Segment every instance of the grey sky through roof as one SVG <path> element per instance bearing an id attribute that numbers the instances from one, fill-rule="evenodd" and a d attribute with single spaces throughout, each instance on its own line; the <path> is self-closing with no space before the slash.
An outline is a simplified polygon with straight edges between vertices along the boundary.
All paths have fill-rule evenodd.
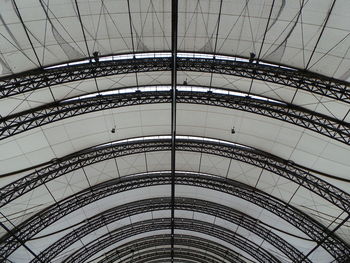
<path id="1" fill-rule="evenodd" d="M 59 262 L 192 262 L 242 262 L 311 263 L 350 262 L 350 53 L 350 2 L 342 0 L 17 0 L 0 0 L 0 263 Z"/>

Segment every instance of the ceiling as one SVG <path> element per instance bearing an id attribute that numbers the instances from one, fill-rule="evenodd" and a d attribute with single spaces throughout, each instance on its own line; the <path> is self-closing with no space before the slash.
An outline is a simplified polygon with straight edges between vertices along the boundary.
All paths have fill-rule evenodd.
<path id="1" fill-rule="evenodd" d="M 350 89 L 349 19 L 350 2 L 343 0 L 191 0 L 178 0 L 177 46 L 174 54 L 172 24 L 172 0 L 2 0 L 0 13 L 0 261 L 13 263 L 38 262 L 169 262 L 172 253 L 174 262 L 322 262 L 347 262 L 350 258 Z M 177 79 L 175 155 L 172 157 L 172 88 L 174 71 Z M 174 251 L 171 242 L 172 211 L 174 211 Z M 176 71 L 171 63 L 175 53 L 177 64 Z M 170 189 L 175 179 L 174 197 Z M 175 157 L 175 173 L 171 170 Z"/>

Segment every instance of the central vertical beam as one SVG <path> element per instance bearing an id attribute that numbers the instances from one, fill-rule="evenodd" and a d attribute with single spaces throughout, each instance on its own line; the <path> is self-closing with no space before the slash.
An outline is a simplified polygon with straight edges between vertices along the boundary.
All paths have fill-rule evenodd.
<path id="1" fill-rule="evenodd" d="M 174 222 L 175 216 L 175 159 L 176 151 L 175 153 L 176 139 L 176 97 L 177 75 L 177 42 L 178 20 L 178 0 L 172 0 L 172 43 L 171 47 L 172 49 L 172 72 L 171 76 L 172 90 L 171 118 L 171 262 L 174 262 L 174 238 L 175 220 Z"/>

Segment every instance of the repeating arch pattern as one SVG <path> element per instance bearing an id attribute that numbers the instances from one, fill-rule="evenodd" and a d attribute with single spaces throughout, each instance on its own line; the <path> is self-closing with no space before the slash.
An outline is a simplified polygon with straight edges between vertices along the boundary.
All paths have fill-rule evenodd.
<path id="1" fill-rule="evenodd" d="M 193 219 L 179 218 L 175 218 L 175 225 L 176 229 L 186 230 L 203 234 L 218 238 L 246 252 L 260 262 L 269 262 L 282 263 L 276 257 L 261 247 L 236 233 L 232 231 L 214 224 Z M 128 231 L 152 231 L 164 229 L 168 229 L 170 224 L 170 218 L 158 218 L 160 219 L 147 220 L 124 226 L 117 229 L 107 234 L 100 237 L 97 242 L 91 242 L 82 249 L 78 250 L 63 262 L 66 263 L 79 262 L 83 262 L 93 255 L 126 237 L 133 235 Z"/>
<path id="2" fill-rule="evenodd" d="M 131 250 L 135 253 L 143 249 L 158 247 L 162 247 L 163 248 L 170 245 L 170 238 L 166 235 L 152 235 L 132 241 L 117 247 L 105 253 L 105 257 L 98 261 L 98 263 L 108 263 L 119 262 L 124 261 L 122 252 L 126 251 L 125 256 L 129 254 Z M 181 246 L 196 248 L 210 253 L 215 254 L 220 258 L 233 262 L 244 263 L 243 256 L 234 251 L 215 242 L 202 238 L 194 236 L 188 235 L 175 235 L 175 244 Z"/>
<path id="3" fill-rule="evenodd" d="M 350 91 L 349 14 L 350 2 L 337 0 L 311 1 L 261 0 L 197 0 L 98 0 L 82 1 L 39 0 L 25 1 L 3 1 L 0 13 L 0 170 L 7 174 L 0 174 L 0 261 L 28 263 L 24 249 L 33 255 L 33 262 L 52 262 L 68 252 L 62 262 L 90 262 L 94 255 L 109 251 L 92 262 L 158 263 L 163 261 L 197 263 L 258 262 L 281 263 L 286 259 L 294 263 L 345 263 L 350 261 L 350 197 L 348 172 L 350 160 Z M 81 224 L 55 229 L 60 223 L 65 224 L 77 213 Z M 127 196 L 116 205 L 104 203 L 97 212 L 95 205 L 121 196 Z M 185 192 L 177 199 L 176 185 L 181 191 L 191 189 L 199 193 Z M 111 175 L 116 170 L 121 178 L 115 179 L 104 173 L 105 167 Z M 55 241 L 42 249 L 36 245 L 50 241 L 50 235 Z M 225 174 L 220 162 L 228 164 L 226 179 L 218 174 Z M 219 203 L 220 197 L 232 201 L 228 206 Z M 279 228 L 269 221 L 270 217 L 278 219 Z M 117 228 L 118 223 L 129 219 L 131 223 Z M 54 204 L 42 202 L 47 195 Z M 249 205 L 247 209 L 237 207 L 242 203 Z M 85 209 L 92 209 L 89 214 L 79 213 Z M 81 247 L 77 240 L 88 239 Z M 216 174 L 202 173 L 202 168 Z M 117 127 L 120 120 L 122 124 L 119 134 Z M 164 116 L 170 110 L 168 123 Z M 164 191 L 170 187 L 170 198 Z M 123 167 L 120 174 L 117 160 Z M 227 225 L 238 226 L 235 231 Z M 213 224 L 206 219 L 214 217 Z"/>
<path id="4" fill-rule="evenodd" d="M 56 242 L 39 254 L 39 258 L 46 262 L 53 261 L 51 260 L 70 245 L 92 232 L 103 226 L 126 217 L 145 212 L 151 212 L 159 210 L 168 210 L 171 206 L 171 202 L 170 198 L 155 198 L 126 204 L 109 210 L 92 218 L 87 219 L 87 223 L 76 229 Z M 176 198 L 175 203 L 175 209 L 180 210 L 186 210 L 215 216 L 226 220 L 250 231 L 273 245 L 291 260 L 295 262 L 303 260 L 304 255 L 299 251 L 277 235 L 262 226 L 257 224 L 256 220 L 244 214 L 219 204 L 214 203 L 197 199 L 185 198 Z M 38 262 L 36 259 L 31 262 Z"/>
<path id="5" fill-rule="evenodd" d="M 224 74 L 266 81 L 304 90 L 313 93 L 321 95 L 348 103 L 350 102 L 350 93 L 347 82 L 334 79 L 308 72 L 280 67 L 266 65 L 246 62 L 241 62 L 232 60 L 218 59 L 177 57 L 177 71 L 187 71 L 202 72 Z M 7 77 L 1 78 L 0 89 L 0 98 L 10 96 L 69 82 L 106 76 L 111 76 L 119 74 L 158 71 L 171 71 L 172 67 L 171 56 L 167 57 L 137 58 L 124 60 L 108 61 L 96 63 L 85 63 L 81 65 L 67 66 L 44 70 L 37 70 L 16 76 Z"/>
<path id="6" fill-rule="evenodd" d="M 226 94 L 215 93 L 208 89 L 208 92 L 184 91 L 181 90 L 177 91 L 177 103 L 183 103 L 203 105 L 217 106 L 249 112 L 291 123 L 329 137 L 346 144 L 350 144 L 350 125 L 342 121 L 294 105 L 273 101 L 257 99 L 247 96 L 241 96 Z M 13 115 L 0 119 L 0 140 L 5 139 L 17 134 L 60 120 L 102 110 L 129 106 L 164 103 L 171 103 L 171 91 L 142 92 L 137 91 L 130 93 L 124 93 L 104 96 L 100 94 L 89 98 L 82 98 L 66 100 L 67 101 L 56 102 Z M 216 91 L 226 92 L 218 89 Z"/>
<path id="7" fill-rule="evenodd" d="M 316 172 L 265 152 L 250 147 L 222 141 L 218 141 L 206 140 L 206 138 L 183 138 L 177 138 L 176 150 L 181 151 L 186 151 L 212 154 L 237 160 L 260 167 L 277 174 L 290 180 L 323 197 L 324 199 L 345 211 L 350 212 L 350 195 L 336 187 L 319 178 Z M 0 207 L 6 204 L 31 190 L 64 174 L 94 163 L 122 156 L 139 153 L 159 151 L 169 151 L 171 148 L 171 140 L 165 136 L 154 139 L 141 138 L 138 140 L 111 143 L 86 149 L 70 155 L 66 157 L 52 161 L 44 167 L 0 189 Z"/>
<path id="8" fill-rule="evenodd" d="M 219 263 L 223 263 L 223 261 L 218 259 L 215 257 L 211 255 L 206 255 L 195 250 L 187 249 L 179 248 L 181 249 L 176 249 L 176 251 L 174 251 L 174 258 L 178 258 L 191 259 L 195 261 L 200 262 L 207 263 L 205 262 Z M 153 249 L 147 253 L 145 252 L 139 255 L 135 256 L 129 256 L 126 260 L 125 262 L 148 262 L 149 260 L 158 259 L 166 259 L 170 260 L 171 258 L 170 251 L 165 249 Z"/>
<path id="9" fill-rule="evenodd" d="M 289 205 L 263 192 L 259 191 L 254 188 L 241 183 L 219 177 L 201 175 L 190 173 L 178 173 L 176 177 L 176 183 L 179 185 L 187 185 L 211 189 L 236 196 L 251 202 L 271 212 L 285 220 L 302 231 L 318 243 L 324 238 L 330 234 L 329 241 L 321 245 L 334 257 L 342 257 L 349 253 L 348 245 L 324 227 L 305 214 Z M 97 200 L 104 198 L 113 194 L 128 190 L 157 185 L 171 184 L 171 174 L 162 172 L 164 173 L 154 173 L 120 178 L 105 182 L 95 186 L 91 189 L 87 189 L 67 198 L 37 214 L 23 223 L 17 229 L 16 236 L 25 241 L 28 240 L 40 231 L 54 222 L 75 210 Z M 2 256 L 5 257 L 9 255 L 20 246 L 17 240 L 13 236 L 7 235 L 1 239 L 1 246 Z"/>
<path id="10" fill-rule="evenodd" d="M 192 249 L 182 248 L 180 248 L 176 250 L 178 251 L 174 251 L 174 257 L 177 258 L 189 258 L 195 261 L 202 262 L 224 263 L 222 262 L 225 262 L 221 260 L 212 255 L 208 255 L 204 254 Z M 159 258 L 162 259 L 166 259 L 170 260 L 171 256 L 170 251 L 164 248 L 163 249 L 157 248 L 159 249 L 151 249 L 153 250 L 143 252 L 136 256 L 132 256 L 132 255 L 127 258 L 126 258 L 125 262 L 138 262 L 142 261 L 146 262 L 150 260 Z"/>

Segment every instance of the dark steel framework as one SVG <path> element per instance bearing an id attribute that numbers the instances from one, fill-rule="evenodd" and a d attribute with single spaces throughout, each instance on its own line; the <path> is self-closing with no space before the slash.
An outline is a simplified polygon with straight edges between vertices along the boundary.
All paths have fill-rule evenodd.
<path id="1" fill-rule="evenodd" d="M 265 249 L 233 231 L 211 223 L 192 219 L 182 218 L 175 218 L 175 229 L 191 231 L 192 232 L 200 233 L 217 238 L 234 246 L 249 254 L 259 262 L 274 263 L 282 263 L 278 259 Z M 99 237 L 99 238 L 85 245 L 83 248 L 79 249 L 62 262 L 65 263 L 70 263 L 74 262 L 76 263 L 83 262 L 99 252 L 124 239 L 141 233 L 169 229 L 169 225 L 171 224 L 171 218 L 155 218 L 155 219 L 136 222 L 119 228 Z M 168 256 L 172 256 L 169 253 Z"/>
<path id="2" fill-rule="evenodd" d="M 174 262 L 183 263 L 199 263 L 195 261 L 196 260 L 188 259 L 176 258 L 175 257 Z M 161 259 L 151 259 L 146 262 L 148 263 L 164 263 L 164 259 L 160 258 Z M 144 261 L 143 263 L 145 263 Z"/>
<path id="3" fill-rule="evenodd" d="M 4 223 L 0 222 L 0 226 L 7 232 L 9 236 L 13 237 L 18 242 L 35 258 L 38 263 L 44 263 L 35 253 L 32 249 L 31 249 L 20 239 L 14 234 L 12 230 L 7 227 Z M 2 262 L 7 262 L 5 258 L 1 255 L 0 254 L 0 259 L 4 261 Z M 10 262 L 12 261 L 7 261 Z"/>
<path id="4" fill-rule="evenodd" d="M 158 247 L 166 247 L 170 245 L 168 235 L 153 235 L 142 238 L 137 239 L 117 247 L 105 253 L 97 263 L 111 263 L 126 262 L 123 258 L 129 255 L 131 251 L 137 255 L 140 251 L 140 250 Z M 244 257 L 238 253 L 218 243 L 202 238 L 191 235 L 181 235 L 175 234 L 174 238 L 174 242 L 176 246 L 181 246 L 190 247 L 191 249 L 195 249 L 204 253 L 209 253 L 213 254 L 222 259 L 230 262 L 243 263 L 247 263 L 243 259 Z M 124 254 L 123 252 L 127 252 Z"/>
<path id="5" fill-rule="evenodd" d="M 267 170 L 292 181 L 301 186 L 322 197 L 329 202 L 348 213 L 350 212 L 350 195 L 336 187 L 319 178 L 314 171 L 309 170 L 289 161 L 256 149 L 235 144 L 228 144 L 197 139 L 193 139 L 178 138 L 176 141 L 176 151 L 183 151 L 198 152 L 204 154 L 211 154 L 236 160 L 250 164 Z M 58 177 L 91 164 L 127 155 L 141 153 L 171 150 L 171 140 L 167 138 L 160 138 L 154 139 L 144 139 L 137 141 L 107 144 L 86 149 L 67 156 L 62 158 L 53 160 L 50 164 L 0 189 L 0 208 L 13 200 L 37 187 Z"/>
<path id="6" fill-rule="evenodd" d="M 313 240 L 318 243 L 328 236 L 327 242 L 322 243 L 322 247 L 328 251 L 335 258 L 346 258 L 350 256 L 350 250 L 349 246 L 325 227 L 307 215 L 282 201 L 252 187 L 235 181 L 211 175 L 200 175 L 191 173 L 177 172 L 176 181 L 176 185 L 185 185 L 210 189 L 226 193 L 241 198 L 261 207 L 285 220 L 306 234 Z M 25 242 L 29 240 L 43 229 L 72 212 L 91 203 L 114 194 L 143 187 L 149 187 L 159 185 L 171 185 L 171 172 L 167 173 L 154 173 L 123 177 L 98 184 L 66 198 L 59 202 L 34 215 L 16 228 L 16 236 Z M 8 235 L 1 238 L 0 243 L 0 247 L 1 255 L 6 258 L 21 245 L 13 236 Z"/>
<path id="7" fill-rule="evenodd" d="M 202 253 L 196 250 L 189 248 L 175 248 L 173 253 L 169 248 L 158 248 L 155 249 L 144 251 L 136 255 L 128 255 L 123 262 L 127 263 L 132 262 L 132 263 L 139 262 L 143 262 L 145 263 L 157 259 L 168 259 L 173 263 L 175 258 L 182 259 L 189 259 L 199 263 L 226 263 L 225 261 L 221 260 L 215 256 L 210 254 Z"/>
<path id="8" fill-rule="evenodd" d="M 255 257 L 260 262 L 280 262 L 278 259 L 260 247 L 231 231 L 215 225 L 195 220 L 174 218 L 174 209 L 181 209 L 201 212 L 213 215 L 222 212 L 220 216 L 229 218 L 234 213 L 221 205 L 197 200 L 195 205 L 185 199 L 175 200 L 175 184 L 180 176 L 175 176 L 175 151 L 188 151 L 212 154 L 235 159 L 263 168 L 289 179 L 317 194 L 349 214 L 350 210 L 349 195 L 314 176 L 312 171 L 300 167 L 290 162 L 257 150 L 212 143 L 201 143 L 188 140 L 175 145 L 176 133 L 176 105 L 177 101 L 176 80 L 176 70 L 225 74 L 264 81 L 284 85 L 337 100 L 346 103 L 350 103 L 349 83 L 305 71 L 252 63 L 241 62 L 219 59 L 189 58 L 178 58 L 176 45 L 177 37 L 177 0 L 172 0 L 173 5 L 172 38 L 172 58 L 148 58 L 85 64 L 47 70 L 41 69 L 15 75 L 0 79 L 0 99 L 68 82 L 119 74 L 171 70 L 174 78 L 170 99 L 172 103 L 173 116 L 170 149 L 172 156 L 171 176 L 166 175 L 171 185 L 171 201 L 167 200 L 169 207 L 163 204 L 163 209 L 172 209 L 171 219 L 157 219 L 139 222 L 119 229 L 102 237 L 96 242 L 92 242 L 69 258 L 66 262 L 83 262 L 87 258 L 127 236 L 136 235 L 137 231 L 166 229 L 171 225 L 170 257 L 172 262 L 177 258 L 183 258 L 190 261 L 219 263 L 224 261 L 220 257 L 201 253 L 197 249 L 187 248 L 174 249 L 175 240 L 174 229 L 193 231 L 217 237 L 230 243 Z M 199 93 L 192 92 L 184 94 L 183 103 L 212 105 L 242 110 L 285 121 L 314 131 L 346 144 L 350 144 L 350 128 L 348 124 L 326 116 L 291 105 L 279 105 L 269 102 L 262 103 L 249 97 L 239 99 L 211 93 Z M 125 106 L 119 103 L 131 103 L 127 105 L 138 105 L 145 104 L 152 99 L 152 103 L 165 103 L 170 101 L 168 95 L 147 93 L 153 97 L 145 98 L 144 94 L 131 98 L 122 99 L 114 98 L 104 101 L 104 97 L 77 103 L 55 103 L 0 120 L 0 140 L 50 122 L 94 111 Z M 109 152 L 106 146 L 105 150 L 109 155 L 105 159 L 95 151 L 85 152 L 70 159 L 63 158 L 40 170 L 2 189 L 0 194 L 6 198 L 0 205 L 4 205 L 34 188 L 68 172 L 102 160 L 134 153 L 169 150 L 169 142 L 163 141 L 163 145 L 152 142 L 147 145 L 124 145 L 123 153 Z M 144 240 L 136 240 L 123 248 L 122 253 L 130 255 L 130 249 L 138 243 L 140 249 L 146 249 L 134 256 L 125 257 L 124 262 L 147 262 L 169 257 L 169 248 L 148 249 L 156 244 L 156 241 Z M 341 262 L 346 261 L 350 256 L 349 247 L 334 235 L 335 230 L 330 231 L 323 227 L 323 232 L 317 234 L 320 238 L 316 240 L 315 232 L 308 232 L 317 242 L 315 249 L 319 246 L 323 247 Z M 21 230 L 6 237 L 18 242 L 17 246 L 26 244 L 19 235 Z M 255 227 L 243 225 L 245 219 L 239 218 L 239 225 L 246 228 L 260 236 L 259 225 Z M 300 254 L 287 254 L 291 259 L 299 261 L 308 261 L 307 257 L 312 251 L 300 260 Z M 160 206 L 152 209 L 161 209 L 162 201 L 154 199 L 154 205 Z M 272 232 L 261 237 L 271 243 Z M 180 184 L 199 186 L 186 178 L 187 182 L 180 182 Z M 283 245 L 276 238 L 272 243 L 284 249 Z M 200 186 L 218 190 L 213 186 L 222 178 L 208 186 Z M 261 205 L 263 200 L 253 200 Z M 100 220 L 107 222 L 104 216 Z M 138 206 L 138 213 L 143 210 Z M 309 218 L 312 224 L 318 225 Z M 158 240 L 158 245 L 164 245 Z M 287 221 L 292 219 L 287 216 Z M 220 148 L 225 148 L 222 152 Z"/>
<path id="9" fill-rule="evenodd" d="M 302 70 L 291 69 L 267 65 L 262 64 L 220 59 L 177 57 L 177 70 L 223 74 L 265 81 L 283 85 L 317 94 L 348 103 L 350 103 L 350 94 L 349 83 Z M 7 97 L 43 88 L 75 81 L 115 75 L 120 74 L 157 71 L 171 71 L 172 67 L 172 57 L 156 57 L 154 58 L 140 58 L 112 61 L 101 61 L 98 63 L 89 63 L 71 66 L 67 66 L 51 69 L 38 69 L 6 77 L 0 78 L 0 98 Z"/>
<path id="10" fill-rule="evenodd" d="M 262 225 L 258 224 L 255 219 L 243 213 L 231 208 L 215 203 L 197 199 L 176 197 L 172 203 L 171 197 L 147 199 L 126 204 L 107 210 L 102 213 L 85 220 L 85 224 L 75 229 L 68 234 L 64 236 L 41 252 L 38 256 L 43 262 L 51 262 L 60 253 L 85 236 L 102 227 L 109 224 L 127 217 L 139 214 L 161 210 L 169 210 L 173 208 L 176 210 L 191 211 L 205 214 L 215 216 L 239 226 L 253 233 L 269 243 L 286 256 L 293 262 L 300 262 L 305 256 L 294 247 L 274 233 L 267 229 Z M 174 240 L 170 240 L 171 248 L 173 248 Z M 31 263 L 38 263 L 38 259 L 33 259 Z M 311 263 L 311 261 L 307 260 L 305 261 Z"/>
<path id="11" fill-rule="evenodd" d="M 248 112 L 284 121 L 313 131 L 346 144 L 350 144 L 350 124 L 291 104 L 284 104 L 271 101 L 261 100 L 246 96 L 246 97 L 209 92 L 181 91 L 176 91 L 176 102 L 194 104 L 215 106 Z M 54 102 L 49 104 L 0 119 L 0 140 L 56 121 L 97 111 L 129 106 L 162 103 L 170 103 L 174 100 L 173 96 L 172 91 L 135 92 L 111 95 L 101 95 L 94 97 L 69 101 Z"/>
<path id="12" fill-rule="evenodd" d="M 157 248 L 144 251 L 141 252 L 136 255 L 130 255 L 125 258 L 125 263 L 130 262 L 148 262 L 151 260 L 163 258 L 164 259 L 169 259 L 174 262 L 174 258 L 186 258 L 194 260 L 195 262 L 212 263 L 227 263 L 214 255 L 201 252 L 191 248 L 176 248 L 170 259 L 169 254 L 169 248 L 163 247 L 165 248 Z"/>

